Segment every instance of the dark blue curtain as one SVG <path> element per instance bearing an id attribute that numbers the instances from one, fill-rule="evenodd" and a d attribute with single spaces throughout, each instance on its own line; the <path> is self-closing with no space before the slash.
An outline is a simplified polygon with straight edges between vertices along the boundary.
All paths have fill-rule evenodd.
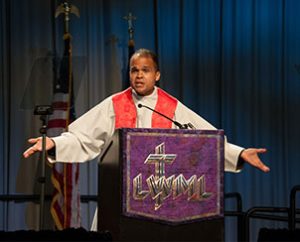
<path id="1" fill-rule="evenodd" d="M 288 206 L 290 188 L 300 183 L 299 172 L 299 130 L 300 116 L 298 109 L 300 102 L 300 31 L 299 22 L 300 2 L 296 0 L 154 0 L 139 1 L 135 0 L 90 1 L 75 0 L 71 2 L 80 8 L 81 18 L 72 20 L 71 32 L 73 33 L 75 55 L 84 56 L 86 60 L 84 72 L 77 97 L 77 109 L 81 114 L 113 92 L 119 90 L 122 82 L 117 83 L 111 73 L 119 73 L 117 77 L 124 78 L 127 66 L 127 23 L 121 18 L 131 12 L 138 18 L 134 23 L 135 50 L 142 47 L 151 49 L 158 52 L 162 75 L 159 85 L 172 94 L 218 128 L 224 129 L 229 141 L 245 147 L 267 147 L 268 153 L 260 156 L 272 170 L 267 175 L 247 165 L 240 174 L 225 174 L 225 192 L 238 192 L 242 195 L 244 210 L 257 206 Z M 53 51 L 53 40 L 57 43 L 57 52 L 60 52 L 61 33 L 58 20 L 51 19 L 51 8 L 43 9 L 44 14 L 40 13 L 41 5 L 39 0 L 16 1 L 3 0 L 1 4 L 1 49 L 2 53 L 0 110 L 8 111 L 0 117 L 1 147 L 1 165 L 3 174 L 0 186 L 0 192 L 14 193 L 16 172 L 19 166 L 21 152 L 26 148 L 25 139 L 33 134 L 34 126 L 30 112 L 19 110 L 19 101 L 17 97 L 23 95 L 26 84 L 23 77 L 27 77 L 34 62 L 34 56 L 29 56 L 29 49 L 46 48 Z M 82 194 L 96 192 L 94 184 L 96 177 L 87 168 L 83 168 L 83 173 L 90 179 L 82 180 Z M 287 226 L 285 224 L 255 220 L 251 225 L 252 230 L 251 238 L 255 240 L 259 228 L 264 225 L 277 226 Z M 226 219 L 226 239 L 230 241 L 234 240 L 236 231 L 234 219 Z M 50 6 L 56 6 L 60 1 L 44 1 Z M 11 210 L 2 207 L 1 213 L 5 214 Z M 112 45 L 111 36 L 115 36 L 118 40 Z M 230 203 L 226 203 L 226 210 L 235 206 Z M 27 120 L 25 128 L 22 119 Z"/>

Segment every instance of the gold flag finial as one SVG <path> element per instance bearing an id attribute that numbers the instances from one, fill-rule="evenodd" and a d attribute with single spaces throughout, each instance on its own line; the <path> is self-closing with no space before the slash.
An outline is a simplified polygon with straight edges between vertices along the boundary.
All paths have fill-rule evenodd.
<path id="1" fill-rule="evenodd" d="M 69 28 L 70 14 L 72 13 L 78 17 L 80 17 L 79 9 L 74 5 L 69 4 L 66 0 L 65 2 L 59 5 L 56 9 L 55 14 L 55 18 L 57 18 L 60 14 L 64 14 L 65 18 L 64 17 L 65 29 L 65 34 L 68 34 L 69 32 Z"/>
<path id="2" fill-rule="evenodd" d="M 128 23 L 128 27 L 129 39 L 132 40 L 133 40 L 134 29 L 133 26 L 133 21 L 136 20 L 136 17 L 132 15 L 132 14 L 130 11 L 128 15 L 123 17 L 123 19 L 125 19 Z"/>

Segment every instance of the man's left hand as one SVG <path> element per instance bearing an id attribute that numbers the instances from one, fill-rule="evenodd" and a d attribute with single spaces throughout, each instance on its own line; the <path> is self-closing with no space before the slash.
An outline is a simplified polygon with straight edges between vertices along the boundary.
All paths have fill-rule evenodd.
<path id="1" fill-rule="evenodd" d="M 263 163 L 259 157 L 258 154 L 261 154 L 267 152 L 267 149 L 263 148 L 249 148 L 247 149 L 246 149 L 242 152 L 240 157 L 246 162 L 251 165 L 265 172 L 269 172 L 270 170 L 270 168 Z"/>

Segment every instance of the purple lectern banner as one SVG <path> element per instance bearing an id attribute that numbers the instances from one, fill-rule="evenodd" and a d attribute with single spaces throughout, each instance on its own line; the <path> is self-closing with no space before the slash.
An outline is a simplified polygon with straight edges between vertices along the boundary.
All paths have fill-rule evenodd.
<path id="1" fill-rule="evenodd" d="M 224 153 L 224 139 L 222 130 L 180 130 L 158 129 L 122 129 L 123 157 L 123 213 L 125 216 L 136 217 L 155 220 L 172 224 L 185 223 L 190 221 L 223 217 L 223 185 Z"/>

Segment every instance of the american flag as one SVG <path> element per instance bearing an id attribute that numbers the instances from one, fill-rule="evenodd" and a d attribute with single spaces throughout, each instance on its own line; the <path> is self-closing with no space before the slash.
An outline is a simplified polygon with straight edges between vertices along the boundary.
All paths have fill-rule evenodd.
<path id="1" fill-rule="evenodd" d="M 79 164 L 75 163 L 54 163 L 52 169 L 52 174 L 51 178 L 54 188 L 53 196 L 51 204 L 51 213 L 56 227 L 60 230 L 71 227 L 75 228 L 80 227 L 81 222 L 80 213 L 79 173 Z M 71 49 L 71 42 L 70 44 L 71 37 L 69 34 L 65 34 L 64 39 L 64 54 L 60 64 L 58 75 L 56 75 L 53 92 L 54 92 L 52 105 L 53 109 L 53 115 L 50 116 L 48 123 L 48 136 L 52 137 L 60 135 L 62 132 L 66 131 L 69 124 L 75 119 L 75 115 L 72 84 L 73 80 L 71 60 L 72 62 Z M 56 64 L 54 64 L 54 71 L 56 74 Z"/>

